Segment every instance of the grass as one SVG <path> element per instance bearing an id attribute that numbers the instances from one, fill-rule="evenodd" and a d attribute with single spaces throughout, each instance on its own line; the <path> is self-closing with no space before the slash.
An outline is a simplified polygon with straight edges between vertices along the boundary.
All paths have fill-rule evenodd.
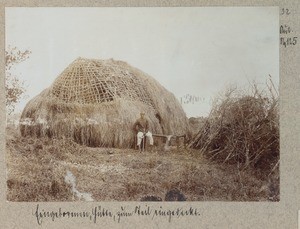
<path id="1" fill-rule="evenodd" d="M 6 158 L 7 164 L 7 200 L 12 201 L 80 201 L 77 197 L 72 194 L 70 185 L 64 181 L 66 174 L 69 170 L 76 178 L 76 188 L 81 192 L 90 193 L 95 201 L 139 201 L 146 196 L 156 196 L 164 199 L 167 192 L 173 189 L 177 189 L 186 196 L 187 201 L 279 201 L 279 181 L 278 177 L 279 171 L 275 170 L 270 176 L 251 170 L 238 171 L 235 166 L 225 165 L 210 161 L 198 150 L 183 150 L 164 152 L 160 150 L 140 153 L 136 150 L 131 149 L 93 148 L 82 146 L 68 139 L 57 139 L 25 137 L 21 137 L 17 130 L 8 127 L 6 136 L 7 142 Z"/>

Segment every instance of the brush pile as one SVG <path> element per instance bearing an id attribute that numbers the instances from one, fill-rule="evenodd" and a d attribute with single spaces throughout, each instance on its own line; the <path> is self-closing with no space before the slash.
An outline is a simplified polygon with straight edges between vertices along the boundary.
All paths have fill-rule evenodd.
<path id="1" fill-rule="evenodd" d="M 250 92 L 237 90 L 232 88 L 226 91 L 225 95 L 220 95 L 214 102 L 212 109 L 208 118 L 202 128 L 189 144 L 191 148 L 199 149 L 210 158 L 218 162 L 235 164 L 239 167 L 256 167 L 271 171 L 277 167 L 279 163 L 279 125 L 278 102 L 278 94 L 274 87 L 268 87 L 267 90 L 261 90 L 254 84 L 251 88 Z"/>

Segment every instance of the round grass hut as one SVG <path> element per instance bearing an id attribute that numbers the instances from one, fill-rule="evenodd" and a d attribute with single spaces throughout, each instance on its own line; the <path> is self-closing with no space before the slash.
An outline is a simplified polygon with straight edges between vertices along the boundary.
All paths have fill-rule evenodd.
<path id="1" fill-rule="evenodd" d="M 73 138 L 76 142 L 90 146 L 119 147 L 125 148 L 132 147 L 135 139 L 135 133 L 133 129 L 133 125 L 142 110 L 146 113 L 152 133 L 161 134 L 174 134 L 181 135 L 186 133 L 188 129 L 188 120 L 181 106 L 173 94 L 168 91 L 150 76 L 122 61 L 117 61 L 112 59 L 106 60 L 101 60 L 78 58 L 67 67 L 56 79 L 51 86 L 43 91 L 29 102 L 24 109 L 21 116 L 20 125 L 21 135 L 28 136 L 68 137 Z"/>

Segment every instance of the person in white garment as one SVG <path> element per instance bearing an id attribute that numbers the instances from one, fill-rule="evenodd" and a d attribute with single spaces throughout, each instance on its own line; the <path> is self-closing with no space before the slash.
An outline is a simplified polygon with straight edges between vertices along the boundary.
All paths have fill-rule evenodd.
<path id="1" fill-rule="evenodd" d="M 145 117 L 145 113 L 143 112 L 140 113 L 140 117 L 134 124 L 134 128 L 137 132 L 137 145 L 141 151 L 141 142 L 144 136 L 148 137 L 149 138 L 150 146 L 153 146 L 153 139 L 152 134 L 149 130 L 149 122 L 147 118 Z"/>

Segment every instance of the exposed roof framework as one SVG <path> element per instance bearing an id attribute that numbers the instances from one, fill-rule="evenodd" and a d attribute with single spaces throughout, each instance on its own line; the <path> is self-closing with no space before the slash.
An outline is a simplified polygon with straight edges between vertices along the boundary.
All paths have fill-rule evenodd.
<path id="1" fill-rule="evenodd" d="M 58 98 L 69 103 L 77 102 L 83 104 L 92 104 L 109 102 L 119 98 L 127 99 L 133 101 L 140 101 L 148 105 L 153 107 L 153 103 L 146 88 L 142 85 L 146 85 L 142 81 L 143 79 L 129 67 L 127 63 L 120 61 L 116 61 L 112 59 L 106 60 L 99 60 L 78 58 L 67 67 L 54 82 L 51 88 L 51 93 Z"/>

